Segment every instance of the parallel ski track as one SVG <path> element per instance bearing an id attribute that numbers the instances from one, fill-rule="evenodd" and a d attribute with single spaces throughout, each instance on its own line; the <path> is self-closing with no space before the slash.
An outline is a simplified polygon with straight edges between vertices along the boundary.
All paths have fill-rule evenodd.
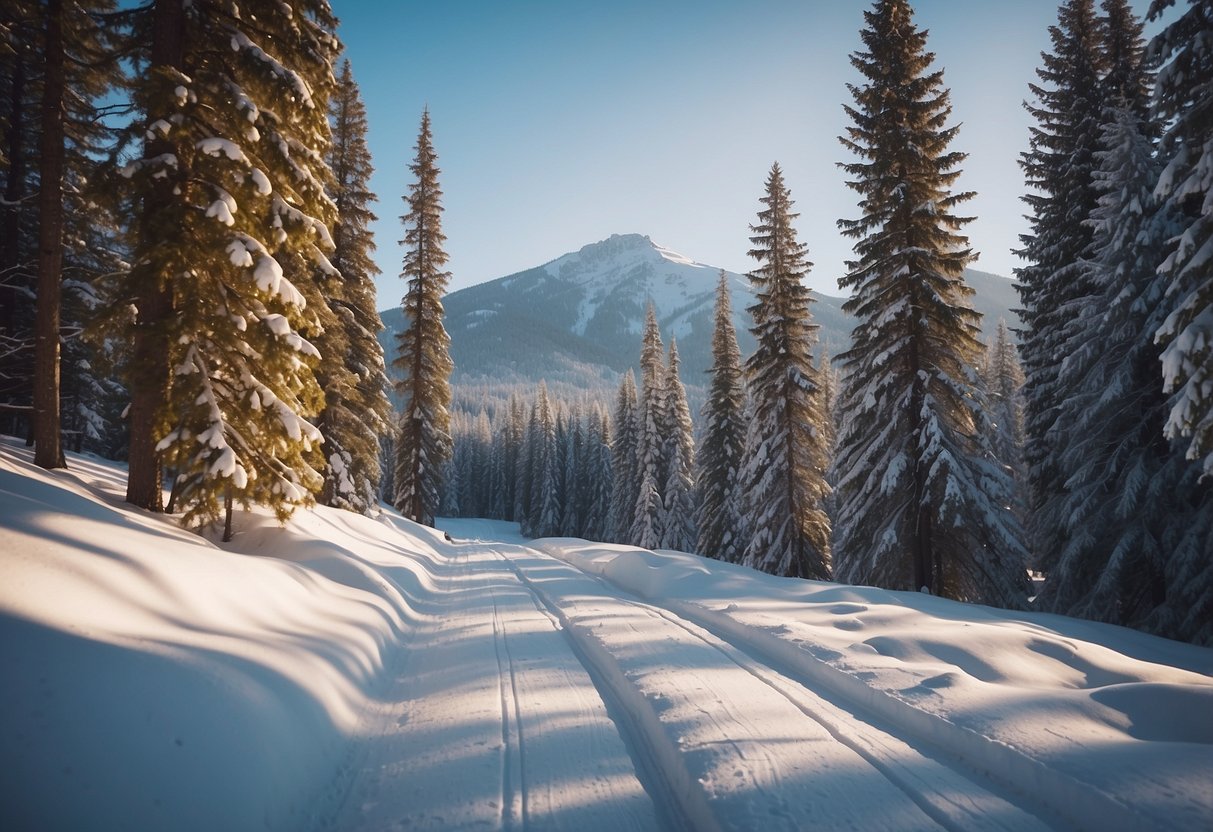
<path id="1" fill-rule="evenodd" d="M 929 817 L 949 832 L 967 832 L 977 820 L 989 822 L 978 806 L 966 806 L 962 796 L 936 793 L 917 782 L 921 776 L 890 763 L 880 751 L 882 745 L 903 745 L 981 791 L 990 793 L 1017 806 L 1029 805 L 1017 819 L 1008 821 L 1007 830 L 1059 828 L 1070 826 L 1048 807 L 1034 805 L 1031 795 L 1022 793 L 1013 783 L 1003 783 L 972 769 L 968 762 L 942 748 L 889 730 L 860 701 L 824 695 L 813 689 L 809 681 L 788 664 L 718 626 L 681 604 L 677 610 L 648 603 L 601 577 L 538 550 L 523 546 L 483 544 L 504 560 L 535 599 L 536 606 L 558 620 L 573 650 L 584 663 L 630 749 L 637 753 L 637 773 L 677 829 L 714 830 L 720 828 L 701 786 L 682 763 L 682 754 L 665 732 L 653 707 L 626 678 L 611 655 L 594 639 L 587 636 L 556 602 L 527 576 L 525 567 L 509 556 L 509 550 L 554 560 L 601 585 L 606 596 L 673 624 L 717 651 L 778 693 L 842 744 L 859 755 L 917 805 Z M 852 726 L 857 719 L 872 730 L 859 737 Z M 659 795 L 673 796 L 673 800 L 660 800 Z"/>
<path id="2" fill-rule="evenodd" d="M 639 690 L 627 681 L 612 656 L 598 642 L 577 635 L 577 627 L 551 598 L 533 583 L 518 564 L 499 548 L 488 546 L 518 578 L 520 583 L 529 593 L 538 611 L 545 615 L 563 635 L 596 687 L 634 762 L 637 775 L 667 827 L 678 832 L 722 832 L 702 789 L 682 763 L 681 753 L 662 728 L 656 714 Z M 620 590 L 612 588 L 611 596 L 615 597 Z"/>

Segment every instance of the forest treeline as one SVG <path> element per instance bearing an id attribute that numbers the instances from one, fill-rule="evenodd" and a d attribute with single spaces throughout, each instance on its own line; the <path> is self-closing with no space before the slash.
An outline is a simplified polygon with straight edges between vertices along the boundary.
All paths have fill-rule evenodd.
<path id="1" fill-rule="evenodd" d="M 753 351 L 740 355 L 724 282 L 718 295 L 710 390 L 694 427 L 673 341 L 667 349 L 651 313 L 642 340 L 639 378 L 625 375 L 615 403 L 555 402 L 543 388 L 483 415 L 455 407 L 442 298 L 449 280 L 440 178 L 429 113 L 423 112 L 404 200 L 403 327 L 391 356 L 378 345 L 365 109 L 326 0 L 155 0 L 133 7 L 106 0 L 10 0 L 0 19 L 0 416 L 7 431 L 28 434 L 39 466 L 64 466 L 66 444 L 129 462 L 128 501 L 199 527 L 231 522 L 233 506 L 266 505 L 282 519 L 315 500 L 354 511 L 374 511 L 381 497 L 424 524 L 444 510 L 516 519 L 529 534 L 569 534 L 698 552 L 778 574 L 886 586 L 1023 609 L 1030 604 L 1029 566 L 1048 575 L 1034 607 L 1119 623 L 1202 643 L 1213 642 L 1213 98 L 1213 0 L 1189 0 L 1149 43 L 1127 0 L 1065 0 L 1026 104 L 1034 121 L 1022 159 L 1030 230 L 1021 239 L 1019 354 L 1005 328 L 986 346 L 963 270 L 975 259 L 965 234 L 963 162 L 944 77 L 906 0 L 878 0 L 865 12 L 846 97 L 841 173 L 858 198 L 857 215 L 837 221 L 855 249 L 841 283 L 854 324 L 850 346 L 827 360 L 819 350 L 808 289 L 809 247 L 797 237 L 793 198 L 778 163 L 770 169 L 751 230 Z M 386 360 L 397 368 L 397 413 L 388 404 Z M 1174 3 L 1154 0 L 1147 16 L 1161 19 Z"/>

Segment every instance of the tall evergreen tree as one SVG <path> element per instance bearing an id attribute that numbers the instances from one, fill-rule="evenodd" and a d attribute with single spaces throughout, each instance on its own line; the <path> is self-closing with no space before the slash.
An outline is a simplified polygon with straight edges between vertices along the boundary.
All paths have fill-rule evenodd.
<path id="1" fill-rule="evenodd" d="M 642 385 L 639 394 L 637 409 L 637 490 L 628 543 L 644 548 L 653 549 L 661 545 L 661 523 L 664 500 L 664 489 L 668 466 L 665 454 L 665 377 L 664 350 L 653 304 L 650 302 L 647 307 L 644 333 L 642 337 L 641 358 Z"/>
<path id="2" fill-rule="evenodd" d="M 1100 292 L 1083 310 L 1079 323 L 1087 336 L 1071 345 L 1063 372 L 1075 378 L 1072 418 L 1055 426 L 1068 434 L 1066 467 L 1074 472 L 1069 483 L 1065 514 L 1070 525 L 1067 542 L 1037 601 L 1044 609 L 1140 627 L 1163 614 L 1171 624 L 1183 619 L 1185 608 L 1170 609 L 1180 594 L 1167 585 L 1167 566 L 1179 527 L 1191 529 L 1202 497 L 1205 511 L 1213 511 L 1212 490 L 1197 484 L 1200 469 L 1162 436 L 1168 401 L 1157 380 L 1159 350 L 1151 337 L 1165 315 L 1163 284 L 1155 271 L 1168 229 L 1164 215 L 1155 214 L 1153 192 L 1158 173 L 1151 142 L 1141 129 L 1139 117 L 1126 107 L 1106 129 L 1106 147 L 1097 176 L 1103 195 L 1094 217 L 1096 258 L 1087 266 Z"/>
<path id="3" fill-rule="evenodd" d="M 1162 372 L 1165 391 L 1174 394 L 1165 428 L 1167 437 L 1188 440 L 1188 458 L 1202 461 L 1205 476 L 1213 475 L 1213 174 L 1213 90 L 1208 79 L 1213 76 L 1213 0 L 1190 0 L 1188 9 L 1153 39 L 1149 46 L 1150 59 L 1159 67 L 1153 110 L 1154 120 L 1165 126 L 1159 151 L 1165 163 L 1155 190 L 1180 223 L 1171 246 L 1158 271 L 1167 278 L 1167 293 L 1171 310 L 1156 333 L 1162 347 Z M 1173 3 L 1155 0 L 1150 7 L 1149 16 L 1156 19 Z"/>
<path id="4" fill-rule="evenodd" d="M 680 363 L 675 339 L 671 338 L 668 363 L 665 375 L 665 423 L 668 429 L 665 438 L 666 479 L 664 484 L 661 541 L 662 548 L 694 553 L 696 547 L 694 459 L 695 454 L 693 428 L 685 389 L 679 374 Z"/>
<path id="5" fill-rule="evenodd" d="M 843 431 L 839 439 L 838 576 L 844 580 L 899 589 L 917 589 L 964 600 L 1021 607 L 1026 601 L 1025 556 L 1014 515 L 1007 509 L 1010 483 L 986 443 L 976 370 L 981 354 L 978 314 L 972 310 L 962 272 L 973 256 L 959 230 L 969 220 L 952 212 L 973 194 L 951 192 L 963 154 L 947 149 L 959 128 L 944 126 L 950 114 L 949 94 L 926 46 L 926 32 L 917 28 L 906 0 L 879 0 L 864 14 L 863 45 L 850 59 L 865 81 L 849 87 L 856 103 L 846 108 L 853 122 L 842 142 L 859 160 L 842 165 L 861 198 L 862 218 L 838 221 L 845 234 L 855 239 L 856 257 L 839 285 L 854 292 L 843 308 L 857 317 L 852 348 L 841 354 L 845 375 Z"/>
<path id="6" fill-rule="evenodd" d="M 994 341 L 987 347 L 983 377 L 989 411 L 989 439 L 995 458 L 1005 466 L 1012 479 L 1014 498 L 1012 504 L 1021 520 L 1026 506 L 1026 485 L 1022 454 L 1024 439 L 1023 371 L 1018 356 L 1018 351 L 1005 320 L 1000 318 Z"/>
<path id="7" fill-rule="evenodd" d="M 589 491 L 586 512 L 581 533 L 586 539 L 596 541 L 607 541 L 610 536 L 608 525 L 614 481 L 612 466 L 612 441 L 609 418 L 605 410 L 597 407 L 591 417 L 591 428 L 587 437 L 588 466 L 586 475 Z"/>
<path id="8" fill-rule="evenodd" d="M 0 121 L 5 141 L 0 148 L 0 171 L 4 199 L 0 223 L 0 400 L 16 413 L 32 405 L 33 431 L 38 437 L 35 461 L 50 468 L 64 465 L 63 434 L 75 434 L 75 446 L 114 455 L 105 435 L 111 432 L 110 418 L 118 412 L 121 389 L 106 373 L 107 361 L 120 338 L 94 345 L 81 336 L 102 302 L 98 276 L 121 269 L 110 202 L 93 182 L 113 133 L 106 126 L 103 99 L 123 82 L 114 42 L 121 28 L 103 20 L 113 16 L 109 0 L 59 0 L 53 3 L 8 3 L 0 20 Z"/>
<path id="9" fill-rule="evenodd" d="M 32 440 L 29 423 L 32 414 L 34 346 L 35 289 L 37 270 L 37 213 L 31 204 L 37 189 L 37 115 L 40 93 L 37 82 L 37 5 L 30 0 L 14 0 L 0 7 L 0 125 L 3 129 L 3 146 L 0 150 L 0 174 L 3 178 L 3 198 L 0 202 L 0 404 L 4 404 L 5 432 L 16 434 L 24 429 Z"/>
<path id="10" fill-rule="evenodd" d="M 371 257 L 375 246 L 369 224 L 377 219 L 369 207 L 376 197 L 367 188 L 373 168 L 366 142 L 367 117 L 349 61 L 345 59 L 328 109 L 333 141 L 326 158 L 333 175 L 328 192 L 336 207 L 337 219 L 333 229 L 334 250 L 331 261 L 341 276 L 327 281 L 329 303 L 336 317 L 315 344 L 328 359 L 318 367 L 318 377 L 325 394 L 325 407 L 316 423 L 324 438 L 328 465 L 321 499 L 325 504 L 365 513 L 376 505 L 381 471 L 379 460 L 379 437 L 388 431 L 390 413 L 383 351 L 376 336 L 383 327 L 377 311 L 374 278 L 380 271 Z"/>
<path id="11" fill-rule="evenodd" d="M 531 432 L 532 494 L 531 510 L 527 532 L 532 538 L 559 535 L 560 511 L 559 481 L 560 477 L 559 458 L 556 434 L 556 416 L 552 408 L 545 383 L 541 382 L 535 405 Z"/>
<path id="12" fill-rule="evenodd" d="M 810 268 L 806 246 L 796 238 L 790 193 L 776 162 L 768 177 L 757 225 L 751 225 L 753 249 L 748 254 L 760 263 L 749 275 L 757 300 L 750 308 L 757 347 L 744 365 L 753 412 L 747 437 L 745 465 L 741 477 L 745 490 L 745 504 L 753 532 L 744 551 L 744 563 L 772 574 L 826 580 L 831 573 L 830 522 L 822 507 L 830 489 L 825 480 L 827 460 L 821 388 L 812 356 L 817 327 L 812 323 L 809 308 L 811 296 L 801 281 Z"/>
<path id="13" fill-rule="evenodd" d="M 448 259 L 443 246 L 446 239 L 441 226 L 441 194 L 428 110 L 423 112 L 414 161 L 409 167 L 416 179 L 405 199 L 409 211 L 401 217 L 406 229 L 403 243 L 407 248 L 402 275 L 409 285 L 402 304 L 409 325 L 399 336 L 399 355 L 394 364 L 403 374 L 397 389 L 403 400 L 397 443 L 395 506 L 408 518 L 431 526 L 441 490 L 441 465 L 452 453 L 450 430 L 450 377 L 453 367 L 449 353 L 450 340 L 444 326 L 442 298 L 451 275 L 443 269 Z"/>
<path id="14" fill-rule="evenodd" d="M 637 462 L 638 454 L 637 392 L 633 373 L 629 369 L 621 379 L 614 416 L 614 431 L 611 456 L 613 479 L 607 528 L 608 540 L 619 543 L 630 542 L 632 520 L 639 489 Z"/>
<path id="15" fill-rule="evenodd" d="M 1094 292 L 1080 264 L 1091 256 L 1093 234 L 1087 220 L 1097 205 L 1098 195 L 1093 178 L 1106 106 L 1102 79 L 1105 69 L 1104 28 L 1095 11 L 1093 0 L 1065 0 L 1059 10 L 1058 22 L 1049 29 L 1053 52 L 1042 54 L 1043 66 L 1036 71 L 1041 83 L 1029 85 L 1037 103 L 1025 105 L 1037 123 L 1030 130 L 1030 144 L 1020 161 L 1030 192 L 1024 199 L 1030 209 L 1030 233 L 1021 235 L 1022 248 L 1018 253 L 1027 263 L 1016 272 L 1022 304 L 1021 358 L 1027 381 L 1025 391 L 1025 457 L 1030 495 L 1030 536 L 1036 560 L 1047 571 L 1064 545 L 1066 520 L 1060 513 L 1069 472 L 1061 468 L 1061 450 L 1054 445 L 1060 434 L 1051 430 L 1070 394 L 1059 374 L 1064 345 L 1075 333 L 1076 301 Z"/>
<path id="16" fill-rule="evenodd" d="M 215 519 L 224 505 L 262 503 L 284 518 L 322 485 L 320 435 L 309 419 L 319 410 L 322 395 L 312 370 L 320 356 L 300 332 L 316 331 L 329 313 L 311 269 L 334 272 L 324 252 L 333 248 L 328 228 L 336 213 L 325 191 L 329 175 L 321 154 L 329 140 L 326 103 L 333 84 L 331 63 L 340 45 L 333 33 L 336 23 L 325 0 L 246 2 L 239 17 L 221 12 L 213 3 L 158 0 L 139 19 L 145 41 L 132 134 L 143 137 L 142 157 L 124 169 L 140 219 L 135 233 L 134 266 L 127 287 L 135 309 L 129 500 L 147 508 L 159 508 L 161 462 L 177 471 L 174 492 L 187 521 Z"/>
<path id="17" fill-rule="evenodd" d="M 697 551 L 705 556 L 738 563 L 744 541 L 739 533 L 742 523 L 739 482 L 745 441 L 744 394 L 740 352 L 732 319 L 732 309 L 727 276 L 722 269 L 719 279 L 716 299 L 710 388 L 702 411 L 703 435 L 697 458 L 697 481 L 699 489 L 698 530 Z"/>

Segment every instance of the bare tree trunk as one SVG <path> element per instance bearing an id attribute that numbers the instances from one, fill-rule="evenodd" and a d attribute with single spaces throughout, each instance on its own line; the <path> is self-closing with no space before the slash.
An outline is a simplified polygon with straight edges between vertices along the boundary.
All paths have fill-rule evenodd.
<path id="1" fill-rule="evenodd" d="M 172 296 L 164 275 L 144 275 L 142 288 L 136 302 L 138 316 L 134 336 L 134 367 L 130 413 L 129 473 L 126 501 L 149 510 L 163 511 L 163 486 L 160 454 L 156 450 L 158 425 L 171 381 L 167 360 L 168 346 L 163 326 L 172 314 Z M 185 12 L 182 0 L 156 0 L 153 12 L 153 36 L 150 73 L 162 66 L 184 71 Z M 174 200 L 173 189 L 178 186 L 171 176 L 159 181 L 144 202 L 139 249 L 146 251 L 158 214 Z M 144 159 L 174 152 L 174 145 L 162 138 L 156 138 L 145 143 Z"/>
<path id="2" fill-rule="evenodd" d="M 60 392 L 60 308 L 62 261 L 64 137 L 63 112 L 65 79 L 61 0 L 48 0 L 45 11 L 44 82 L 42 103 L 39 170 L 40 188 L 38 201 L 39 219 L 39 242 L 34 381 L 34 410 L 35 464 L 45 468 L 66 467 L 61 434 Z"/>
<path id="3" fill-rule="evenodd" d="M 229 542 L 232 538 L 232 528 L 233 500 L 230 485 L 225 496 L 225 521 L 223 538 L 223 542 Z"/>

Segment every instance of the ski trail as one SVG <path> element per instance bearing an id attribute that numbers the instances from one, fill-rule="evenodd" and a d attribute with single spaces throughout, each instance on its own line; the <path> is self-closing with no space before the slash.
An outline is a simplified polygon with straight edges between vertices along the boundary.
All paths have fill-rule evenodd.
<path id="1" fill-rule="evenodd" d="M 656 730 L 673 740 L 679 753 L 673 761 L 667 750 L 655 755 L 667 769 L 666 780 L 676 783 L 695 782 L 695 790 L 707 796 L 711 811 L 721 827 L 744 828 L 760 822 L 769 827 L 797 828 L 809 823 L 844 828 L 854 823 L 891 828 L 1038 830 L 1050 828 L 1041 819 L 1011 804 L 984 778 L 947 766 L 876 724 L 821 698 L 785 673 L 674 612 L 635 600 L 605 581 L 527 547 L 500 547 L 522 579 L 564 623 L 586 654 L 607 653 L 594 664 L 598 675 L 609 679 L 616 698 L 629 699 L 619 688 L 630 686 L 643 691 L 642 701 L 657 723 Z M 875 774 L 880 782 L 897 789 L 897 798 L 881 797 L 899 809 L 894 817 L 881 817 L 872 800 L 882 787 L 862 785 L 865 796 L 861 811 L 818 811 L 811 767 L 817 765 L 831 777 L 842 767 L 854 766 L 857 758 L 863 765 L 845 791 L 851 791 Z M 688 667 L 672 668 L 637 662 L 633 636 L 642 632 L 661 644 L 679 644 L 677 658 L 688 663 Z M 806 751 L 825 738 L 848 753 Z M 691 737 L 706 725 L 716 727 L 715 736 L 695 744 Z M 747 720 L 747 711 L 769 710 L 766 720 Z M 769 738 L 772 720 L 779 723 L 783 734 L 774 742 Z M 813 729 L 797 723 L 789 714 L 812 721 Z M 728 697 L 725 690 L 745 690 L 743 697 Z M 694 807 L 693 794 L 678 797 Z M 688 816 L 701 820 L 697 809 L 688 809 Z M 660 749 L 663 743 L 650 737 L 648 743 Z M 747 685 L 739 673 L 762 687 Z"/>
<path id="2" fill-rule="evenodd" d="M 478 828 L 504 830 L 563 830 L 577 832 L 661 829 L 662 825 L 633 767 L 632 760 L 591 679 L 550 615 L 537 609 L 532 595 L 487 547 L 436 546 L 439 551 L 426 562 L 434 586 L 416 602 L 428 612 L 407 644 L 408 654 L 393 685 L 369 717 L 366 735 L 358 739 L 345 804 L 323 827 L 353 832 L 390 829 L 435 830 Z M 378 565 L 389 577 L 393 568 Z"/>

